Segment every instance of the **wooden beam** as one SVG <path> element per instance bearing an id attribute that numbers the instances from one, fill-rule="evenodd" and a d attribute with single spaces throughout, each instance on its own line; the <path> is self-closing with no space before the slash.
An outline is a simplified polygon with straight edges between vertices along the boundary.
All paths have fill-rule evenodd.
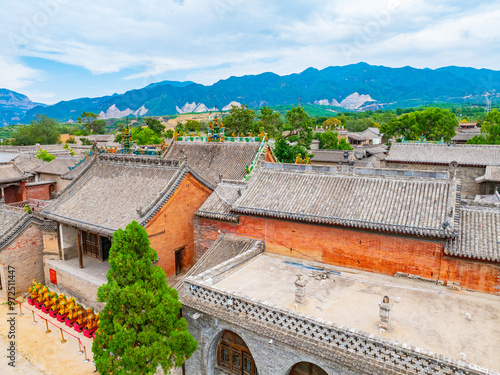
<path id="1" fill-rule="evenodd" d="M 81 230 L 78 230 L 77 241 L 78 248 L 79 266 L 80 268 L 84 268 L 83 261 L 83 257 L 81 240 L 82 232 Z"/>
<path id="2" fill-rule="evenodd" d="M 60 261 L 61 260 L 63 259 L 62 252 L 62 242 L 60 223 L 57 223 L 57 244 Z"/>

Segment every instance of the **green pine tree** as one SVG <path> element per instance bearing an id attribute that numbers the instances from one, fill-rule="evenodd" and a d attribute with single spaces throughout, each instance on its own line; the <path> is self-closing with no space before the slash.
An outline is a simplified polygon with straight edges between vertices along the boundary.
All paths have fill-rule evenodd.
<path id="1" fill-rule="evenodd" d="M 97 294 L 99 302 L 105 302 L 106 306 L 100 315 L 100 323 L 92 349 L 97 370 L 101 374 L 154 374 L 159 364 L 166 373 L 172 368 L 181 366 L 197 348 L 197 341 L 188 333 L 186 320 L 179 317 L 181 305 L 176 290 L 167 285 L 165 272 L 159 267 L 151 265 L 157 258 L 157 252 L 151 248 L 146 231 L 134 220 L 125 229 L 116 231 L 113 236 L 113 244 L 110 250 L 109 261 L 111 268 L 107 275 L 108 283 L 101 286 Z"/>

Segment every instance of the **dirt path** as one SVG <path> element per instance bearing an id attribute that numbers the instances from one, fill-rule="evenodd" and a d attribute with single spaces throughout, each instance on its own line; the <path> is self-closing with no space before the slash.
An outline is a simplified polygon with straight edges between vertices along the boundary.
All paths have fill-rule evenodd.
<path id="1" fill-rule="evenodd" d="M 0 374 L 21 374 L 88 375 L 94 374 L 95 367 L 92 363 L 92 340 L 84 337 L 83 334 L 79 334 L 72 328 L 67 327 L 53 319 L 35 308 L 35 317 L 38 323 L 33 325 L 32 313 L 23 308 L 24 316 L 8 315 L 10 311 L 4 300 L 0 300 L 0 346 L 2 355 L 0 357 Z M 49 324 L 50 333 L 46 334 L 46 324 L 37 314 L 46 317 L 53 323 L 78 337 L 86 347 L 89 363 L 83 363 L 84 355 L 78 355 L 79 347 L 77 340 L 64 332 L 66 343 L 61 343 L 61 334 L 59 329 Z M 15 316 L 15 341 L 16 353 L 15 368 L 8 366 L 7 350 L 9 346 L 8 333 L 9 325 L 7 320 Z M 14 311 L 19 313 L 19 307 Z"/>

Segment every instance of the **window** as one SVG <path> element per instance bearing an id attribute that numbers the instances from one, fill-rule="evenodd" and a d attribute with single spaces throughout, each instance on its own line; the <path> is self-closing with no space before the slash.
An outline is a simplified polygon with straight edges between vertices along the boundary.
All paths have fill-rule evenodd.
<path id="1" fill-rule="evenodd" d="M 253 359 L 248 348 L 243 340 L 236 334 L 230 331 L 224 331 L 218 346 L 217 359 L 217 365 L 225 369 L 228 373 L 242 375 L 257 375 L 258 373 Z"/>

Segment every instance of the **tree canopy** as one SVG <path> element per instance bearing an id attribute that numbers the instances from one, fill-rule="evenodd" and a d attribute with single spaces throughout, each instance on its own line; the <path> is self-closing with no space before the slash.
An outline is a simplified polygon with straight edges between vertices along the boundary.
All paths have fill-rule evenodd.
<path id="1" fill-rule="evenodd" d="M 331 130 L 327 130 L 319 134 L 320 146 L 319 144 L 320 149 L 344 150 L 352 150 L 352 148 L 348 142 L 347 142 L 346 138 L 338 139 L 338 133 Z"/>
<path id="2" fill-rule="evenodd" d="M 52 144 L 60 143 L 60 134 L 58 130 L 58 121 L 45 115 L 37 115 L 36 118 L 27 125 L 21 127 L 14 132 L 12 144 L 17 145 Z"/>
<path id="3" fill-rule="evenodd" d="M 98 119 L 99 115 L 95 114 L 95 113 L 83 111 L 81 115 L 78 119 L 78 123 L 82 125 L 87 133 L 88 134 L 92 133 L 103 134 L 105 133 L 106 121 L 101 119 Z"/>
<path id="4" fill-rule="evenodd" d="M 147 117 L 149 118 L 145 118 L 144 121 L 148 128 L 152 130 L 155 134 L 160 135 L 165 131 L 165 125 L 164 125 L 157 119 L 151 118 L 153 117 Z"/>
<path id="5" fill-rule="evenodd" d="M 422 111 L 417 111 L 404 114 L 397 118 L 392 119 L 386 124 L 382 124 L 380 128 L 385 137 L 403 137 L 407 140 L 416 140 L 422 136 L 431 141 L 438 141 L 442 138 L 448 142 L 456 133 L 456 128 L 458 125 L 458 121 L 455 115 L 446 109 L 434 108 L 428 108 Z"/>
<path id="6" fill-rule="evenodd" d="M 138 145 L 147 145 L 160 144 L 162 140 L 160 136 L 151 129 L 149 128 L 138 128 L 134 127 L 131 131 L 132 139 Z"/>
<path id="7" fill-rule="evenodd" d="M 262 128 L 263 131 L 267 134 L 269 138 L 274 138 L 278 133 L 278 129 L 282 128 L 282 122 L 280 113 L 275 111 L 269 107 L 264 106 L 260 109 L 260 113 L 258 117 L 258 120 L 255 127 L 255 131 L 257 134 L 257 130 Z"/>
<path id="8" fill-rule="evenodd" d="M 289 141 L 293 143 L 295 142 L 299 145 L 309 150 L 313 137 L 313 122 L 303 107 L 294 107 L 287 111 L 285 115 L 286 122 L 283 128 L 284 131 L 288 133 L 283 136 Z"/>
<path id="9" fill-rule="evenodd" d="M 137 222 L 133 221 L 123 230 L 119 229 L 114 234 L 109 256 L 110 269 L 107 275 L 107 283 L 98 288 L 98 301 L 107 303 L 100 315 L 100 323 L 92 349 L 97 370 L 101 374 L 154 374 L 159 364 L 166 372 L 175 367 L 180 367 L 184 362 L 197 348 L 197 343 L 188 332 L 185 318 L 179 318 L 181 304 L 176 290 L 167 285 L 165 273 L 161 268 L 152 264 L 159 259 L 156 251 L 151 248 L 147 233 Z"/>
<path id="10" fill-rule="evenodd" d="M 230 114 L 223 119 L 223 123 L 225 128 L 225 134 L 230 135 L 234 133 L 236 135 L 247 135 L 253 131 L 254 131 L 254 125 L 255 113 L 253 110 L 249 109 L 248 105 L 242 104 L 244 105 L 238 106 L 232 105 L 231 108 Z"/>
<path id="11" fill-rule="evenodd" d="M 57 157 L 46 150 L 40 149 L 38 149 L 35 154 L 37 158 L 43 161 L 49 162 L 55 159 Z"/>
<path id="12" fill-rule="evenodd" d="M 500 112 L 495 108 L 489 112 L 485 119 L 482 123 L 481 128 L 481 135 L 474 137 L 466 142 L 469 144 L 493 144 L 497 145 L 500 144 Z"/>
<path id="13" fill-rule="evenodd" d="M 322 128 L 326 130 L 334 130 L 338 128 L 342 125 L 341 121 L 337 118 L 332 117 L 328 117 L 322 124 Z"/>

